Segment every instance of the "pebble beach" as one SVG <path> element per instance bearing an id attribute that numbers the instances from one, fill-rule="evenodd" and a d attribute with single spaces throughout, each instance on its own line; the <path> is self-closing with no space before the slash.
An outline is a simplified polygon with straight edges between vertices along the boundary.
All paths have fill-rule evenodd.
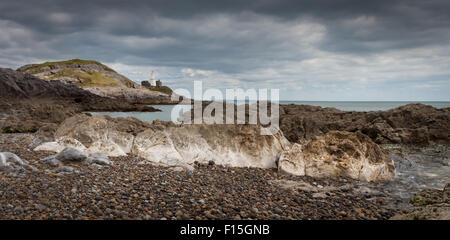
<path id="1" fill-rule="evenodd" d="M 140 164 L 140 158 L 133 156 L 111 158 L 113 165 L 99 169 L 83 165 L 72 164 L 74 171 L 70 173 L 52 171 L 57 168 L 44 164 L 38 160 L 54 154 L 50 152 L 34 152 L 26 147 L 32 143 L 33 136 L 29 134 L 0 134 L 0 152 L 8 151 L 16 154 L 37 168 L 36 172 L 17 172 L 12 174 L 0 171 L 0 219 L 139 219 L 144 220 L 199 219 L 387 219 L 395 215 L 395 210 L 388 207 L 386 203 L 389 196 L 365 194 L 357 191 L 357 181 L 344 178 L 335 179 L 331 178 L 321 179 L 280 174 L 276 170 L 255 168 L 235 168 L 220 166 L 213 164 L 195 164 L 195 171 L 175 171 L 166 167 L 149 164 Z M 295 187 L 288 184 L 293 182 L 301 185 Z"/>

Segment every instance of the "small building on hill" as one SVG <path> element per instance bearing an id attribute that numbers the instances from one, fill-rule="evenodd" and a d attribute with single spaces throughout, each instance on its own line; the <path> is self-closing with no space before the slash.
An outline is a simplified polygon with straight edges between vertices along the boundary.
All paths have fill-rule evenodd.
<path id="1" fill-rule="evenodd" d="M 151 88 L 150 89 L 154 87 L 162 87 L 162 81 L 158 79 L 157 81 L 155 78 L 155 76 L 153 71 L 152 70 L 151 76 L 149 80 L 145 80 L 141 81 L 141 85 L 147 88 Z"/>
<path id="2" fill-rule="evenodd" d="M 156 80 L 155 76 L 153 71 L 152 71 L 150 79 L 148 80 L 141 81 L 141 85 L 145 87 L 161 87 L 162 85 L 162 84 L 161 80 Z"/>
<path id="3" fill-rule="evenodd" d="M 145 87 L 151 87 L 151 85 L 149 81 L 141 81 L 141 85 Z"/>

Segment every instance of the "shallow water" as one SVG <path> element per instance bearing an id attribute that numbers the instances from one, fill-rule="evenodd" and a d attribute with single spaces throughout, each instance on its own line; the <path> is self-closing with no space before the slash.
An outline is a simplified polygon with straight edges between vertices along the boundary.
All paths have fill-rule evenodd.
<path id="1" fill-rule="evenodd" d="M 361 186 L 365 186 L 380 192 L 388 193 L 393 199 L 397 200 L 397 207 L 403 207 L 407 205 L 411 197 L 422 190 L 429 188 L 442 190 L 447 183 L 450 183 L 450 151 L 449 146 L 441 145 L 437 145 L 430 147 L 421 149 L 417 148 L 403 147 L 391 145 L 392 146 L 383 146 L 388 148 L 389 156 L 394 162 L 396 167 L 396 176 L 394 180 L 390 182 L 370 184 L 360 183 Z"/>
<path id="2" fill-rule="evenodd" d="M 177 118 L 181 116 L 185 112 L 189 111 L 192 107 L 189 105 L 149 105 L 162 111 L 160 112 L 88 112 L 95 116 L 102 115 L 106 115 L 110 116 L 114 118 L 121 117 L 134 117 L 140 120 L 144 121 L 151 122 L 155 120 L 167 121 L 171 121 L 172 110 L 177 106 L 181 110 L 174 116 Z"/>

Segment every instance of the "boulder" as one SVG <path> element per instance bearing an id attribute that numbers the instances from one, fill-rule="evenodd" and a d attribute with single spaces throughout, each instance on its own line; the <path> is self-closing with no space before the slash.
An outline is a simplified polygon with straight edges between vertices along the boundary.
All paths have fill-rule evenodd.
<path id="1" fill-rule="evenodd" d="M 331 131 L 323 136 L 317 137 L 313 140 L 302 141 L 301 144 L 296 144 L 281 153 L 278 163 L 278 169 L 281 172 L 302 176 L 321 177 L 337 177 L 342 176 L 367 181 L 381 181 L 394 179 L 395 173 L 395 167 L 393 161 L 385 154 L 381 148 L 365 135 L 359 132 L 355 133 L 340 131 Z"/>
<path id="2" fill-rule="evenodd" d="M 87 162 L 91 164 L 92 165 L 112 165 L 112 161 L 110 161 L 107 155 L 102 153 L 92 153 L 88 155 Z"/>
<path id="3" fill-rule="evenodd" d="M 97 165 L 108 166 L 112 165 L 112 161 L 109 160 L 108 156 L 102 153 L 91 153 L 87 154 L 77 149 L 70 147 L 66 147 L 58 154 L 41 159 L 41 162 L 48 164 L 52 166 L 56 166 L 60 167 L 65 164 L 72 163 L 79 163 L 97 166 Z"/>
<path id="4" fill-rule="evenodd" d="M 65 149 L 55 156 L 55 159 L 59 161 L 64 163 L 73 162 L 82 162 L 86 160 L 88 156 L 84 153 L 78 150 L 71 147 L 66 147 Z"/>
<path id="5" fill-rule="evenodd" d="M 125 156 L 126 154 L 131 152 L 132 144 L 134 140 L 134 134 L 150 124 L 140 121 L 134 118 L 120 119 L 114 119 L 106 116 L 92 117 L 83 114 L 79 114 L 64 121 L 55 132 L 55 142 L 48 142 L 35 148 L 36 151 L 42 150 L 49 151 L 60 152 L 62 148 L 69 146 L 84 152 L 93 153 L 104 153 L 109 156 Z"/>

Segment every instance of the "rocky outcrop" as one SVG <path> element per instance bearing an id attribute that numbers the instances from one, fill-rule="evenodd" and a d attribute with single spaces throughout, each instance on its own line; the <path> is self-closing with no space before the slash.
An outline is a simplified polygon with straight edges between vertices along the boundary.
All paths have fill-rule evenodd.
<path id="1" fill-rule="evenodd" d="M 302 141 L 301 144 L 295 144 L 287 150 L 283 151 L 279 159 L 278 166 L 279 171 L 295 175 L 317 177 L 341 176 L 368 181 L 378 181 L 391 180 L 395 175 L 395 166 L 379 146 L 374 143 L 369 137 L 359 132 L 355 133 L 336 131 L 331 131 L 324 135 L 311 140 Z"/>
<path id="2" fill-rule="evenodd" d="M 379 144 L 399 143 L 408 144 L 425 144 L 435 143 L 450 144 L 450 108 L 438 109 L 431 106 L 420 104 L 410 104 L 387 111 L 357 112 L 353 111 L 342 111 L 332 108 L 324 108 L 313 106 L 289 104 L 291 105 L 280 105 L 280 127 L 290 141 L 295 142 L 302 140 L 309 140 L 316 136 L 320 136 L 334 130 L 340 131 L 361 132 L 367 135 L 375 142 Z"/>
<path id="3" fill-rule="evenodd" d="M 84 115 L 78 115 L 64 121 L 55 133 L 56 142 L 45 143 L 39 146 L 35 150 L 61 151 L 65 147 L 69 146 L 85 152 L 101 152 L 111 156 L 122 156 L 130 153 L 138 156 L 149 162 L 171 163 L 178 162 L 190 164 L 196 161 L 206 163 L 212 161 L 222 165 L 242 167 L 260 167 L 265 168 L 274 167 L 279 153 L 286 148 L 289 144 L 280 131 L 272 136 L 261 136 L 259 127 L 254 125 L 176 125 L 168 123 L 157 123 L 153 124 L 142 122 L 133 118 L 112 118 L 104 116 L 91 117 Z"/>
<path id="4" fill-rule="evenodd" d="M 120 86 L 133 88 L 138 86 L 136 83 L 122 75 L 119 74 L 112 69 L 96 61 L 90 60 L 72 59 L 72 60 L 53 62 L 47 62 L 40 64 L 32 64 L 23 66 L 17 69 L 17 71 L 30 74 L 45 80 L 59 80 L 66 83 L 75 84 L 81 87 L 88 86 L 113 86 L 118 87 Z"/>
<path id="5" fill-rule="evenodd" d="M 437 189 L 426 189 L 417 194 L 411 198 L 411 208 L 407 213 L 399 214 L 390 219 L 395 220 L 450 220 L 450 184 L 447 184 L 443 190 Z"/>
<path id="6" fill-rule="evenodd" d="M 95 95 L 73 85 L 63 83 L 60 81 L 45 81 L 29 74 L 26 74 L 6 68 L 0 68 L 0 94 L 1 98 L 31 98 L 35 97 L 42 98 L 87 98 L 92 97 Z"/>
<path id="7" fill-rule="evenodd" d="M 152 104 L 175 104 L 180 101 L 172 101 L 170 95 L 165 93 L 160 93 L 162 92 L 148 90 L 147 88 L 141 87 L 132 88 L 120 87 L 84 87 L 84 89 L 99 96 L 117 99 L 123 99 L 127 101 L 132 102 Z"/>

